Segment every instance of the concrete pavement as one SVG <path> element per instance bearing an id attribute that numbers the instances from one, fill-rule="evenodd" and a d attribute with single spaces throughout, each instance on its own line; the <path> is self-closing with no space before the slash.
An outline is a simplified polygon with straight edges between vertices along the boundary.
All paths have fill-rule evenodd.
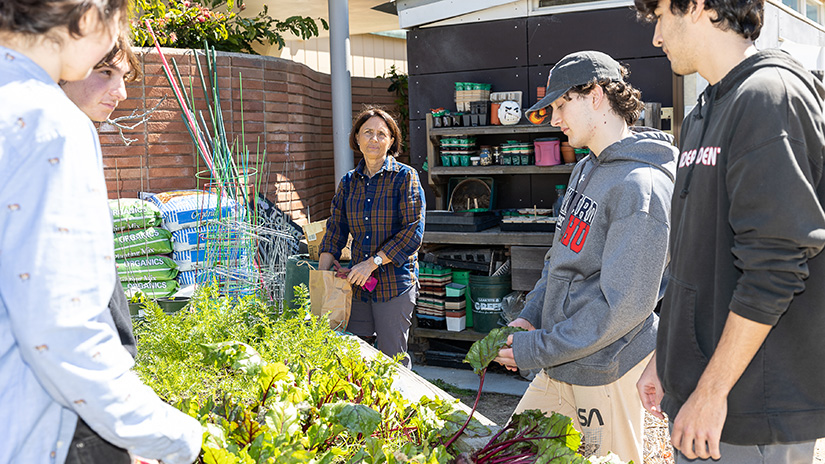
<path id="1" fill-rule="evenodd" d="M 412 370 L 420 376 L 429 381 L 439 379 L 458 388 L 477 391 L 480 378 L 472 370 L 442 367 L 419 364 L 414 364 Z M 529 385 L 528 381 L 519 376 L 495 372 L 487 372 L 482 392 L 490 392 L 522 396 Z"/>

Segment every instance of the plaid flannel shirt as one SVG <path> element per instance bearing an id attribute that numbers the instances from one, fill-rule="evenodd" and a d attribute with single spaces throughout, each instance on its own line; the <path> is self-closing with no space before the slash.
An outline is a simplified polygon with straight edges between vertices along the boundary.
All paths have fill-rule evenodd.
<path id="1" fill-rule="evenodd" d="M 341 250 L 346 246 L 348 234 L 352 234 L 352 265 L 370 259 L 380 251 L 384 252 L 392 262 L 382 264 L 373 274 L 379 281 L 372 293 L 354 286 L 354 297 L 364 301 L 386 302 L 412 287 L 418 280 L 417 254 L 423 239 L 425 215 L 425 196 L 416 171 L 411 167 L 401 163 L 388 155 L 382 167 L 372 178 L 367 176 L 364 160 L 342 178 L 332 202 L 331 213 L 324 238 L 320 247 L 320 252 L 329 252 L 339 259 Z"/>

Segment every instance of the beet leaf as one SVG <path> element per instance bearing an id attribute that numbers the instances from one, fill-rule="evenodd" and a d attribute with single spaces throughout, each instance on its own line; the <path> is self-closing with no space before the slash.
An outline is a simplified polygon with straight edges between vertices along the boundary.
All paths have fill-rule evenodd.
<path id="1" fill-rule="evenodd" d="M 482 371 L 497 357 L 499 351 L 507 345 L 507 339 L 510 334 L 525 330 L 520 328 L 508 326 L 491 330 L 490 333 L 481 340 L 475 342 L 471 347 L 464 361 L 472 366 L 476 375 L 482 375 Z"/>

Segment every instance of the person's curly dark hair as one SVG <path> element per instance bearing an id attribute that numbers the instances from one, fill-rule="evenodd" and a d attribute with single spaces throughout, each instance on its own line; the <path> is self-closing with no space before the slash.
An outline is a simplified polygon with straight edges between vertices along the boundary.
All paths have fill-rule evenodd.
<path id="1" fill-rule="evenodd" d="M 599 80 L 594 79 L 587 84 L 573 87 L 565 94 L 564 98 L 569 100 L 571 94 L 588 95 L 597 84 L 602 87 L 613 111 L 625 120 L 629 127 L 634 125 L 639 118 L 644 105 L 641 99 L 641 92 L 630 84 L 624 81 Z M 622 76 L 625 77 L 630 74 L 625 67 L 621 67 Z"/>
<path id="2" fill-rule="evenodd" d="M 716 18 L 711 21 L 723 30 L 732 30 L 746 39 L 755 40 L 759 37 L 764 21 L 764 0 L 705 0 L 704 9 L 716 12 Z M 638 15 L 643 20 L 655 22 L 654 12 L 660 0 L 634 0 Z M 681 16 L 689 12 L 696 4 L 696 0 L 671 0 L 670 7 L 670 12 Z"/>
<path id="3" fill-rule="evenodd" d="M 133 50 L 130 39 L 128 34 L 128 30 L 122 30 L 111 51 L 95 65 L 94 70 L 105 66 L 114 67 L 119 61 L 124 60 L 129 66 L 130 70 L 124 78 L 125 82 L 134 82 L 143 77 L 142 73 L 140 60 Z"/>

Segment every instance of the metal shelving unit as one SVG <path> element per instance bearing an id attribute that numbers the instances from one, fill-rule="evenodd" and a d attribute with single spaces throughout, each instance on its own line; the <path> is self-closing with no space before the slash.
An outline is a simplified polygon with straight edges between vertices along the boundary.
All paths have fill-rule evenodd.
<path id="1" fill-rule="evenodd" d="M 441 166 L 438 159 L 439 147 L 439 138 L 447 136 L 468 136 L 475 135 L 480 136 L 520 134 L 548 134 L 553 135 L 561 133 L 559 128 L 554 126 L 526 124 L 521 124 L 508 126 L 502 125 L 446 127 L 434 128 L 432 115 L 427 114 L 426 124 L 427 134 L 427 149 L 428 183 L 436 195 L 437 199 L 436 209 L 444 209 L 447 203 L 446 194 L 446 187 L 449 177 L 456 176 L 526 175 L 535 174 L 568 174 L 572 172 L 573 166 L 566 165 L 546 166 L 529 165 L 525 166 L 510 166 L 502 165 L 449 167 Z"/>

